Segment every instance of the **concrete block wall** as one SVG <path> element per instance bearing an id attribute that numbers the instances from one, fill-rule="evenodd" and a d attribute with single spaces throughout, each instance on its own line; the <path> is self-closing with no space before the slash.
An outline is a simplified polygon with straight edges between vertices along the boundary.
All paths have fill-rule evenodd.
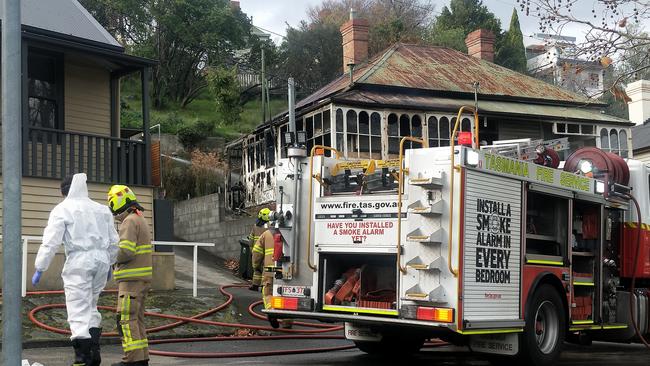
<path id="1" fill-rule="evenodd" d="M 174 203 L 174 234 L 178 239 L 187 241 L 215 243 L 215 247 L 209 249 L 214 255 L 223 259 L 239 259 L 240 251 L 239 239 L 248 235 L 255 220 L 251 218 L 243 218 L 233 219 L 223 216 L 222 199 L 218 193 Z"/>

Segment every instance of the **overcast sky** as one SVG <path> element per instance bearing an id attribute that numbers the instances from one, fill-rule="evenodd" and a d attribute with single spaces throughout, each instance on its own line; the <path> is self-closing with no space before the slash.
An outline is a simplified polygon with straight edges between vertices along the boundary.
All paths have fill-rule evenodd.
<path id="1" fill-rule="evenodd" d="M 303 20 L 307 18 L 306 14 L 308 7 L 321 3 L 323 0 L 240 0 L 241 7 L 244 13 L 253 17 L 253 24 L 262 28 L 284 35 L 286 31 L 286 24 L 295 27 Z M 503 30 L 508 28 L 512 12 L 517 0 L 483 0 L 484 4 L 501 20 Z M 531 39 L 529 36 L 539 32 L 537 19 L 533 17 L 527 17 L 519 12 L 520 23 L 525 43 L 529 43 Z M 577 15 L 590 16 L 595 0 L 579 0 L 573 9 L 573 13 Z M 564 29 L 563 35 L 582 38 L 580 28 L 575 26 Z M 440 11 L 444 6 L 448 4 L 450 0 L 432 0 L 436 5 L 436 11 Z M 273 39 L 277 43 L 281 42 L 281 37 L 273 35 Z"/>

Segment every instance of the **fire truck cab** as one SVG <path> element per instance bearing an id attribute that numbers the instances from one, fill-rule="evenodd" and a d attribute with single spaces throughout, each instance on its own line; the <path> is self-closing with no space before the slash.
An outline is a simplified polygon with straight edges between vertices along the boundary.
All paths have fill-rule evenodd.
<path id="1" fill-rule="evenodd" d="M 335 150 L 315 146 L 309 155 L 296 150 L 278 163 L 276 229 L 282 235 L 281 252 L 276 249 L 276 271 L 271 308 L 264 311 L 272 318 L 300 318 L 345 323 L 345 336 L 367 353 L 417 352 L 426 339 L 438 338 L 454 344 L 467 345 L 472 351 L 516 357 L 525 364 L 551 364 L 558 359 L 564 341 L 588 343 L 593 339 L 627 343 L 650 333 L 648 291 L 650 284 L 650 230 L 644 222 L 650 222 L 649 172 L 647 165 L 592 148 L 581 149 L 570 156 L 560 170 L 552 159 L 524 160 L 501 155 L 493 150 L 461 146 L 416 149 L 415 139 L 404 138 L 404 155 L 394 160 L 346 160 L 338 158 Z M 629 195 L 635 196 L 640 205 L 640 218 Z"/>

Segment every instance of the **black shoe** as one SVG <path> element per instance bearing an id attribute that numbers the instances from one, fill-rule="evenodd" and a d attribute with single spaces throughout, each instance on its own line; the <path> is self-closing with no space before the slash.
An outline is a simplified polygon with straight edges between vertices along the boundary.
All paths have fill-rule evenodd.
<path id="1" fill-rule="evenodd" d="M 90 366 L 100 366 L 101 362 L 100 347 L 101 328 L 95 328 L 89 328 L 89 332 L 91 336 L 91 348 L 90 346 L 91 355 Z"/>
<path id="2" fill-rule="evenodd" d="M 80 338 L 72 340 L 72 344 L 74 349 L 75 355 L 75 360 L 71 366 L 91 366 L 91 339 L 78 339 Z"/>
<path id="3" fill-rule="evenodd" d="M 126 363 L 124 362 L 114 363 L 110 366 L 148 366 L 148 360 L 142 360 L 144 361 L 139 361 Z"/>

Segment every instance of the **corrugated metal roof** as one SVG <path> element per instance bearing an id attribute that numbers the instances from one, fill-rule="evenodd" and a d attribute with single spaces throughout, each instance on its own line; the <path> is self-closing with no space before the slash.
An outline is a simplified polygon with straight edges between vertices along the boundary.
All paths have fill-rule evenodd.
<path id="1" fill-rule="evenodd" d="M 545 101 L 556 104 L 571 103 L 588 103 L 589 99 L 543 81 L 486 61 L 481 60 L 458 51 L 442 47 L 427 46 L 398 43 L 359 67 L 354 73 L 355 84 L 367 84 L 400 87 L 434 91 L 464 93 L 474 94 L 473 82 L 478 81 L 480 85 L 479 96 L 504 97 L 511 99 Z M 296 104 L 298 108 L 317 102 L 347 88 L 350 84 L 349 75 L 343 75 Z"/>
<path id="2" fill-rule="evenodd" d="M 122 47 L 88 12 L 77 0 L 21 0 L 21 10 L 22 24 L 28 26 L 54 32 L 76 37 L 117 47 Z M 0 19 L 4 18 L 3 10 L 0 6 Z"/>
<path id="3" fill-rule="evenodd" d="M 554 121 L 579 121 L 593 123 L 602 123 L 632 125 L 632 123 L 624 119 L 609 115 L 600 112 L 599 108 L 571 106 L 567 106 L 547 104 L 536 104 L 511 101 L 484 100 L 478 99 L 479 114 L 497 115 L 502 116 L 506 115 L 513 118 L 522 117 L 531 117 L 544 119 L 549 122 Z M 431 111 L 448 111 L 457 112 L 460 107 L 464 105 L 474 106 L 474 99 L 459 99 L 409 93 L 403 93 L 391 91 L 351 90 L 337 95 L 332 98 L 335 102 L 352 104 L 384 106 L 403 109 L 411 109 Z"/>

